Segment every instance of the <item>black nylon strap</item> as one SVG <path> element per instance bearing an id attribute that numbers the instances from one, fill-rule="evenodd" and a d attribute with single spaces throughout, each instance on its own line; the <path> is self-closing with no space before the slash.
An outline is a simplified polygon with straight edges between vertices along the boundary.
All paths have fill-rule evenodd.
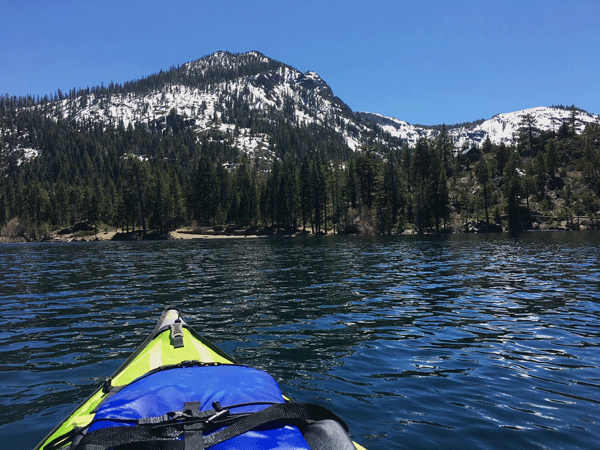
<path id="1" fill-rule="evenodd" d="M 204 442 L 204 437 L 202 433 L 203 428 L 203 424 L 199 423 L 192 424 L 184 426 L 184 450 L 203 450 L 207 447 Z"/>
<path id="2" fill-rule="evenodd" d="M 282 422 L 287 423 L 295 421 L 319 420 L 330 419 L 337 421 L 342 425 L 346 432 L 350 431 L 345 422 L 330 410 L 319 405 L 306 403 L 284 403 L 282 404 L 276 404 L 261 411 L 254 413 L 243 418 L 225 428 L 208 435 L 204 437 L 204 448 L 208 448 L 212 446 L 256 428 L 275 422 Z"/>
<path id="3" fill-rule="evenodd" d="M 85 435 L 77 446 L 75 450 L 107 450 L 115 448 L 122 450 L 129 448 L 147 449 L 148 448 L 166 450 L 184 450 L 184 440 L 175 440 L 175 436 L 169 437 L 161 437 L 152 432 L 151 427 L 137 426 L 130 427 L 128 426 L 123 426 L 98 429 L 90 432 Z"/>
<path id="4" fill-rule="evenodd" d="M 273 405 L 258 412 L 247 415 L 227 427 L 213 433 L 203 436 L 200 429 L 202 424 L 191 424 L 185 427 L 185 440 L 176 440 L 181 434 L 172 427 L 162 428 L 159 434 L 152 426 L 114 427 L 98 429 L 87 433 L 76 447 L 76 450 L 142 449 L 165 450 L 202 450 L 262 426 L 279 422 L 283 425 L 297 422 L 330 419 L 339 422 L 347 433 L 349 429 L 345 422 L 334 413 L 328 409 L 319 405 L 306 403 L 285 403 Z M 167 435 L 169 428 L 172 432 Z"/>

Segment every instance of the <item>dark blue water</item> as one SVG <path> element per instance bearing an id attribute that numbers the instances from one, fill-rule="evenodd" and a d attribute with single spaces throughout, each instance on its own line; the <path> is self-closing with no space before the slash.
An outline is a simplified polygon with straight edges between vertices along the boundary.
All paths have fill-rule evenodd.
<path id="1" fill-rule="evenodd" d="M 600 233 L 590 232 L 484 236 L 335 238 L 170 241 L 166 242 L 26 244 L 0 246 L 0 443 L 7 450 L 32 448 L 133 351 L 153 328 L 162 308 L 173 304 L 186 310 L 189 323 L 241 362 L 269 371 L 280 383 L 283 391 L 296 400 L 318 402 L 333 409 L 347 420 L 356 440 L 370 449 L 587 449 L 600 448 Z"/>

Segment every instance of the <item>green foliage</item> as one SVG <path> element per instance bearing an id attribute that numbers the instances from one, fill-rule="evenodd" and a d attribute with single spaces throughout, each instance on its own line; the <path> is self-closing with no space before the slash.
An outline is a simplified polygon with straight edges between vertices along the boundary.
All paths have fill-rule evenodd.
<path id="1" fill-rule="evenodd" d="M 241 96 L 230 100 L 224 121 L 270 137 L 269 147 L 275 152 L 269 160 L 246 154 L 233 147 L 231 137 L 213 129 L 198 135 L 191 123 L 173 109 L 162 123 L 126 125 L 122 122 L 103 125 L 90 121 L 64 120 L 46 112 L 65 107 L 46 99 L 0 97 L 0 221 L 4 238 L 47 239 L 51 231 L 85 221 L 97 227 L 101 223 L 125 230 L 154 230 L 165 233 L 182 223 L 195 221 L 200 228 L 232 226 L 252 230 L 262 227 L 289 232 L 310 227 L 314 233 L 364 231 L 393 234 L 410 228 L 420 232 L 440 232 L 472 223 L 503 224 L 516 231 L 528 228 L 531 216 L 550 216 L 554 224 L 564 220 L 571 229 L 584 220 L 596 227 L 599 221 L 600 173 L 600 126 L 591 123 L 580 136 L 573 131 L 575 120 L 564 123 L 556 133 L 538 131 L 533 117 L 525 115 L 515 147 L 484 141 L 479 160 L 468 161 L 458 155 L 444 125 L 435 141 L 421 139 L 413 149 L 398 146 L 390 150 L 373 134 L 372 143 L 352 153 L 334 127 L 348 126 L 341 120 L 330 126 L 295 124 L 292 100 L 286 99 L 283 114 L 273 110 L 262 115 L 250 112 Z M 111 85 L 85 92 L 56 93 L 58 97 L 86 102 L 94 90 L 97 102 L 119 93 L 149 91 L 171 79 L 206 86 L 215 79 L 232 79 L 239 74 L 213 70 L 201 74 L 174 69 L 124 86 Z M 22 148 L 40 149 L 40 155 L 26 162 L 22 159 Z M 258 64 L 244 69 L 248 75 L 257 75 L 266 68 Z"/>

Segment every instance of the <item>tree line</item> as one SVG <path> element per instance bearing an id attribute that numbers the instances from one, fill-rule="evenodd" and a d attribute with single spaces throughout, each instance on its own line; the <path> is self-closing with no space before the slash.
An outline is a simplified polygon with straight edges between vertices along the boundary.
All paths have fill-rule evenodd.
<path id="1" fill-rule="evenodd" d="M 316 233 L 395 233 L 411 230 L 421 233 L 468 229 L 474 222 L 480 231 L 507 228 L 517 231 L 532 228 L 539 218 L 574 226 L 578 217 L 586 217 L 593 227 L 598 223 L 600 187 L 600 126 L 589 124 L 582 134 L 576 134 L 576 110 L 571 121 L 565 121 L 556 132 L 538 130 L 534 117 L 525 115 L 514 146 L 493 144 L 489 139 L 481 146 L 456 149 L 444 125 L 435 139 L 420 139 L 413 149 L 404 145 L 391 148 L 375 140 L 352 153 L 330 127 L 297 126 L 281 117 L 264 122 L 255 117 L 255 128 L 270 132 L 270 148 L 276 152 L 268 162 L 238 150 L 230 137 L 212 133 L 199 136 L 173 112 L 162 125 L 79 123 L 72 119 L 48 118 L 37 108 L 18 108 L 19 101 L 1 98 L 0 227 L 17 222 L 31 239 L 40 239 L 53 231 L 82 221 L 115 227 L 124 231 L 155 230 L 163 234 L 180 225 L 194 222 L 199 227 L 231 227 L 264 232 L 306 230 Z M 19 149 L 40 149 L 38 156 L 27 161 Z M 243 115 L 237 112 L 230 119 L 243 121 Z"/>

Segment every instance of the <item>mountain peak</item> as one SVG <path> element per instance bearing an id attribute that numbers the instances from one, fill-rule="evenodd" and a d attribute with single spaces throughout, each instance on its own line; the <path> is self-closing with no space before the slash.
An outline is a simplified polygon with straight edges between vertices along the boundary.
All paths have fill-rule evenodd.
<path id="1" fill-rule="evenodd" d="M 201 70 L 210 67 L 230 68 L 236 66 L 241 66 L 259 63 L 263 64 L 276 63 L 276 61 L 269 58 L 257 51 L 252 51 L 244 53 L 233 53 L 226 51 L 218 51 L 214 53 L 203 57 L 197 60 L 187 63 L 186 66 L 190 69 Z"/>

